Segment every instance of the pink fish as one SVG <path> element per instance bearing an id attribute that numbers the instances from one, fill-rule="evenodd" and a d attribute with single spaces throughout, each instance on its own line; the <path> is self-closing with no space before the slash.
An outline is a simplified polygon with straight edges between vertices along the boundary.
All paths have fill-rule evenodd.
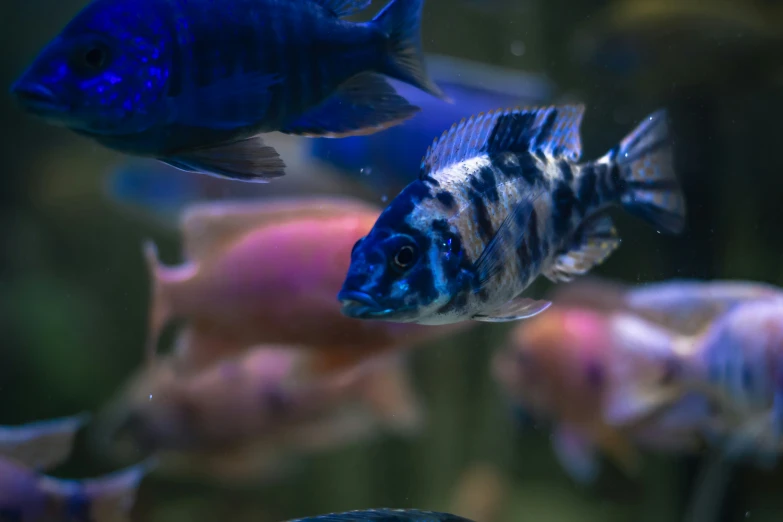
<path id="1" fill-rule="evenodd" d="M 133 451 L 137 448 L 156 453 L 161 458 L 161 469 L 177 474 L 185 473 L 226 480 L 239 480 L 253 476 L 274 476 L 299 455 L 325 450 L 369 436 L 382 427 L 403 435 L 417 432 L 422 422 L 421 410 L 398 355 L 368 361 L 338 374 L 323 375 L 313 364 L 318 352 L 291 346 L 257 346 L 232 359 L 224 360 L 185 375 L 176 366 L 179 358 L 173 357 L 143 369 L 109 411 L 102 438 L 111 438 L 115 455 Z"/>
<path id="2" fill-rule="evenodd" d="M 369 356 L 434 340 L 469 326 L 465 325 L 438 327 L 351 319 L 343 315 L 336 297 L 348 268 L 353 245 L 369 231 L 380 213 L 379 208 L 356 199 L 321 197 L 289 199 L 260 203 L 220 203 L 195 205 L 184 214 L 181 226 L 183 237 L 185 262 L 175 268 L 160 265 L 153 243 L 147 243 L 145 250 L 153 281 L 149 350 L 154 354 L 160 330 L 173 318 L 187 319 L 190 341 L 177 353 L 194 368 L 254 345 L 263 344 L 305 345 L 322 352 L 319 357 L 324 368 L 339 369 L 348 367 Z M 212 353 L 219 346 L 223 353 Z"/>

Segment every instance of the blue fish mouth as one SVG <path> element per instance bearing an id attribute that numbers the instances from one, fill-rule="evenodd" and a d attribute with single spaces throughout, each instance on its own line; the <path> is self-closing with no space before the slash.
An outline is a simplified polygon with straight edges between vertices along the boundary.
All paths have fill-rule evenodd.
<path id="1" fill-rule="evenodd" d="M 359 291 L 341 290 L 336 298 L 342 303 L 342 313 L 347 317 L 360 319 L 367 318 L 376 318 L 385 316 L 391 314 L 392 310 L 382 308 L 369 294 Z"/>
<path id="2" fill-rule="evenodd" d="M 42 115 L 61 113 L 66 112 L 69 108 L 58 101 L 51 90 L 42 85 L 34 83 L 26 83 L 16 82 L 11 89 L 11 93 L 24 108 L 30 112 Z"/>

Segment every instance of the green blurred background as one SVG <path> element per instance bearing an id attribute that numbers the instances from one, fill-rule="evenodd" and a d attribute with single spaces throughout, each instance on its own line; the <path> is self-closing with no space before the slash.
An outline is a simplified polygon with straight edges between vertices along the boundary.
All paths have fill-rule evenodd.
<path id="1" fill-rule="evenodd" d="M 677 277 L 756 279 L 783 285 L 782 188 L 783 93 L 782 70 L 783 9 L 775 1 L 496 0 L 426 0 L 423 29 L 425 50 L 546 75 L 569 97 L 584 101 L 588 107 L 583 126 L 585 157 L 595 157 L 614 144 L 643 116 L 661 106 L 669 107 L 675 140 L 677 167 L 689 205 L 688 231 L 680 238 L 660 236 L 639 222 L 616 214 L 624 245 L 596 272 L 635 283 Z M 176 235 L 121 212 L 103 194 L 104 175 L 122 157 L 88 141 L 23 114 L 5 94 L 0 99 L 2 269 L 1 276 L 0 424 L 13 424 L 86 410 L 97 411 L 141 363 L 146 327 L 148 280 L 140 249 L 142 238 L 158 240 L 165 261 L 178 259 Z M 463 338 L 415 352 L 412 363 L 415 380 L 429 414 L 425 432 L 414 441 L 386 437 L 307 459 L 301 474 L 279 484 L 251 486 L 240 490 L 151 478 L 143 483 L 135 512 L 137 521 L 272 521 L 332 511 L 384 506 L 452 510 L 454 488 L 464 468 L 480 460 L 495 465 L 509 483 L 498 522 L 680 521 L 700 460 L 649 456 L 642 481 L 633 484 L 608 467 L 596 485 L 583 488 L 571 482 L 555 462 L 545 430 L 517 430 L 488 371 L 489 357 L 509 326 L 484 324 Z M 0 84 L 7 86 L 85 2 L 81 0 L 4 1 L 0 7 Z M 778 521 L 783 519 L 783 471 L 737 470 L 724 505 L 722 521 Z M 79 477 L 112 470 L 81 441 L 76 455 L 58 474 Z"/>

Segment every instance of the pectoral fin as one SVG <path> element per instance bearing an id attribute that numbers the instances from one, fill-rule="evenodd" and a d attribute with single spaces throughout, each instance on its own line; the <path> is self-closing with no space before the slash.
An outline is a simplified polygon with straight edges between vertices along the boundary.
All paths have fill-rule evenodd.
<path id="1" fill-rule="evenodd" d="M 538 300 L 522 297 L 517 297 L 498 308 L 486 314 L 480 314 L 473 316 L 474 320 L 486 322 L 504 322 L 513 321 L 530 318 L 544 311 L 550 307 L 552 303 L 548 301 Z"/>
<path id="2" fill-rule="evenodd" d="M 577 231 L 569 248 L 555 259 L 553 265 L 544 271 L 544 275 L 554 282 L 567 282 L 580 275 L 584 275 L 594 267 L 602 263 L 620 244 L 620 239 L 609 216 L 603 215 L 588 220 Z"/>

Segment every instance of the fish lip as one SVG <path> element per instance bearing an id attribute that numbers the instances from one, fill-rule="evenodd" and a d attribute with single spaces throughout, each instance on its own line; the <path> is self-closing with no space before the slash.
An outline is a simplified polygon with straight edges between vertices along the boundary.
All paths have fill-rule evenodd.
<path id="1" fill-rule="evenodd" d="M 52 91 L 43 85 L 36 83 L 28 83 L 19 81 L 15 83 L 11 88 L 11 93 L 23 107 L 32 112 L 41 114 L 60 113 L 67 111 L 67 107 L 58 101 Z"/>
<path id="2" fill-rule="evenodd" d="M 391 310 L 383 309 L 370 295 L 365 292 L 350 290 L 341 290 L 337 297 L 338 301 L 342 302 L 342 313 L 348 317 L 355 318 L 369 318 L 382 317 L 391 313 Z"/>

